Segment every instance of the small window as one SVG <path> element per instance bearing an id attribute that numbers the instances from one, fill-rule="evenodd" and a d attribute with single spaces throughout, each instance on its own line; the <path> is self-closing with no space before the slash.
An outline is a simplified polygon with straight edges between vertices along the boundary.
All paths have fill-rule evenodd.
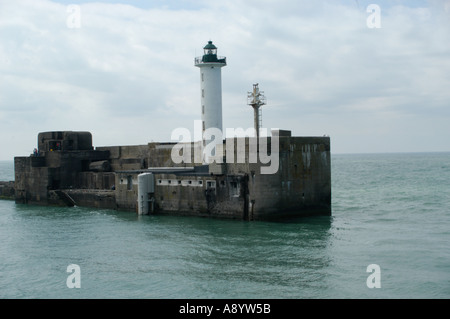
<path id="1" fill-rule="evenodd" d="M 203 181 L 199 181 L 199 183 L 198 181 L 199 185 L 203 185 Z"/>
<path id="2" fill-rule="evenodd" d="M 162 180 L 158 180 L 158 184 L 162 184 Z"/>
<path id="3" fill-rule="evenodd" d="M 204 73 L 201 73 L 201 79 L 203 83 L 204 80 Z"/>
<path id="4" fill-rule="evenodd" d="M 203 88 L 202 90 L 202 95 L 203 99 L 205 97 L 205 93 Z"/>
<path id="5" fill-rule="evenodd" d="M 178 180 L 178 185 L 181 185 L 182 183 L 182 181 L 180 180 Z"/>
<path id="6" fill-rule="evenodd" d="M 205 107 L 206 106 L 202 105 L 202 114 L 206 113 L 205 112 Z"/>
<path id="7" fill-rule="evenodd" d="M 192 181 L 188 181 L 188 184 L 192 184 Z"/>

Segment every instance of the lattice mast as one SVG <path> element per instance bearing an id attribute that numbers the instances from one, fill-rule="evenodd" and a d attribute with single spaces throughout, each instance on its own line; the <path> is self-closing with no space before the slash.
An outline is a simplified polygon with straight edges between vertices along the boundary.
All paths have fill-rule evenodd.
<path id="1" fill-rule="evenodd" d="M 259 90 L 259 84 L 257 83 L 258 84 L 253 84 L 253 90 L 252 92 L 248 92 L 248 105 L 252 106 L 254 111 L 254 126 L 256 133 L 256 135 L 259 139 L 260 134 L 260 130 L 262 126 L 262 111 L 261 106 L 262 106 L 266 104 L 266 99 L 264 95 L 264 92 Z"/>

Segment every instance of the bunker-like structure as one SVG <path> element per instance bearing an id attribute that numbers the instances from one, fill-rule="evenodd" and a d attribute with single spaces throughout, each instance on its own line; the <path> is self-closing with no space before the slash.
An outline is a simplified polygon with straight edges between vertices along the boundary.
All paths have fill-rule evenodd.
<path id="1" fill-rule="evenodd" d="M 38 149 L 31 156 L 15 158 L 15 199 L 17 203 L 49 205 L 74 205 L 125 210 L 143 214 L 177 214 L 250 220 L 277 219 L 289 216 L 331 215 L 331 188 L 330 137 L 291 137 L 289 131 L 274 131 L 271 139 L 278 138 L 279 145 L 277 170 L 273 173 L 262 174 L 262 169 L 270 164 L 252 163 L 249 150 L 251 138 L 230 138 L 223 141 L 223 163 L 215 162 L 205 165 L 196 162 L 173 164 L 172 149 L 176 143 L 150 143 L 146 145 L 97 147 L 93 149 L 91 133 L 85 132 L 47 132 L 38 134 Z M 201 143 L 189 143 L 194 158 L 195 149 L 202 147 Z M 232 154 L 227 151 L 231 143 L 235 146 Z M 143 175 L 152 177 L 140 182 Z M 236 146 L 241 142 L 245 149 Z M 237 163 L 238 157 L 244 160 Z"/>

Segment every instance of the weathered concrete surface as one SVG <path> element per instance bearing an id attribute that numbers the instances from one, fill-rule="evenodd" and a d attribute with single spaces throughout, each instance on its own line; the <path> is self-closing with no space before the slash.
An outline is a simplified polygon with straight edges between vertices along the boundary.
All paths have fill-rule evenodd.
<path id="1" fill-rule="evenodd" d="M 155 179 L 155 189 L 154 193 L 150 194 L 153 204 L 153 210 L 148 213 L 155 214 L 187 215 L 241 219 L 245 219 L 248 212 L 248 205 L 245 193 L 248 188 L 246 185 L 249 179 L 244 176 L 228 176 L 222 175 L 216 176 L 206 173 L 154 173 Z M 117 208 L 124 210 L 137 211 L 138 181 L 138 175 L 143 172 L 130 172 L 118 172 L 116 176 L 116 196 Z"/>
<path id="2" fill-rule="evenodd" d="M 0 199 L 13 200 L 15 199 L 15 194 L 14 181 L 10 181 L 4 182 L 5 181 L 0 181 Z"/>
<path id="3" fill-rule="evenodd" d="M 95 172 L 110 172 L 111 170 L 111 166 L 108 160 L 105 160 L 101 161 L 91 162 L 89 165 L 89 170 Z"/>
<path id="4" fill-rule="evenodd" d="M 48 205 L 48 196 L 49 180 L 51 180 L 54 170 L 48 167 L 32 167 L 32 157 L 17 157 L 14 159 L 15 173 L 15 199 L 17 203 L 24 203 Z"/>
<path id="5" fill-rule="evenodd" d="M 124 170 L 137 170 L 142 169 L 147 167 L 146 159 L 148 152 L 148 145 L 136 145 L 134 146 L 121 146 L 99 147 L 96 148 L 96 151 L 100 151 L 107 152 L 110 154 L 108 159 L 110 163 L 111 171 Z"/>
<path id="6" fill-rule="evenodd" d="M 260 163 L 249 163 L 248 153 L 249 145 L 249 139 L 245 139 L 246 151 L 245 163 L 237 164 L 227 164 L 226 170 L 228 175 L 239 174 L 249 174 L 249 219 L 259 219 L 282 218 L 290 216 L 315 215 L 331 215 L 331 173 L 330 150 L 330 137 L 290 137 L 283 131 L 279 138 L 279 164 L 278 171 L 274 174 L 261 174 L 261 166 L 268 166 Z M 227 139 L 227 143 L 232 142 Z"/>
<path id="7" fill-rule="evenodd" d="M 26 157 L 18 157 L 14 158 L 15 166 L 15 200 L 19 203 L 29 203 L 46 205 L 55 204 L 59 204 L 61 198 L 56 193 L 50 194 L 49 191 L 67 189 L 90 188 L 112 188 L 111 181 L 115 178 L 110 178 L 107 172 L 100 172 L 93 176 L 94 172 L 90 172 L 89 167 L 91 163 L 108 160 L 110 155 L 109 151 L 94 151 L 92 145 L 92 135 L 88 132 L 79 132 L 66 131 L 62 132 L 46 132 L 38 134 L 38 150 L 32 156 Z"/>
<path id="8" fill-rule="evenodd" d="M 93 150 L 92 143 L 92 136 L 90 132 L 57 131 L 52 132 L 43 132 L 38 134 L 38 148 L 41 153 L 60 150 L 62 151 L 83 150 Z"/>
<path id="9" fill-rule="evenodd" d="M 146 145 L 98 147 L 92 151 L 90 144 L 91 136 L 82 131 L 77 141 L 75 131 L 68 134 L 58 132 L 54 134 L 46 133 L 39 136 L 40 148 L 51 150 L 56 140 L 63 146 L 61 150 L 45 151 L 40 150 L 34 157 L 15 157 L 15 197 L 17 202 L 53 205 L 64 204 L 116 209 L 137 212 L 137 178 L 140 173 L 153 170 L 155 178 L 154 192 L 147 194 L 152 204 L 150 214 L 177 214 L 250 220 L 269 219 L 277 219 L 291 216 L 324 215 L 331 215 L 331 180 L 330 141 L 329 137 L 292 137 L 289 131 L 278 131 L 273 134 L 279 139 L 279 153 L 274 158 L 279 164 L 272 174 L 262 174 L 261 169 L 271 164 L 254 163 L 249 160 L 249 138 L 226 139 L 225 144 L 221 146 L 224 151 L 222 158 L 224 163 L 213 163 L 208 166 L 202 165 L 195 156 L 201 144 L 191 143 L 191 163 L 174 164 L 171 155 L 175 143 L 150 143 Z M 227 143 L 235 144 L 234 150 L 227 154 Z M 70 146 L 84 148 L 77 150 L 63 150 Z M 244 149 L 237 149 L 238 143 L 243 143 Z M 68 138 L 73 141 L 69 143 L 63 138 Z M 242 163 L 236 162 L 238 158 L 243 159 Z M 68 195 L 73 200 L 68 200 L 64 194 Z M 173 169 L 164 171 L 164 167 Z M 267 152 L 271 152 L 270 144 Z"/>
<path id="10" fill-rule="evenodd" d="M 115 197 L 115 192 L 112 190 L 98 190 L 88 189 L 90 190 L 82 189 L 72 189 L 70 190 L 66 190 L 67 194 L 74 200 L 76 206 L 89 207 L 105 209 L 117 209 Z"/>

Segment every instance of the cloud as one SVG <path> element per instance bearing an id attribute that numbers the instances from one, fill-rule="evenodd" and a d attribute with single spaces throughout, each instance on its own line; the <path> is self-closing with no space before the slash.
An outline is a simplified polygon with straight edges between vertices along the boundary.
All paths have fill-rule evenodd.
<path id="1" fill-rule="evenodd" d="M 0 83 L 1 159 L 9 159 L 17 155 L 28 155 L 35 146 L 36 137 L 40 131 L 59 130 L 87 130 L 93 133 L 95 146 L 125 144 L 144 144 L 151 141 L 167 141 L 175 127 L 193 128 L 193 121 L 200 118 L 199 70 L 194 67 L 194 57 L 202 55 L 202 48 L 210 38 L 219 47 L 219 55 L 227 56 L 228 65 L 222 70 L 224 127 L 248 127 L 253 124 L 252 109 L 246 105 L 246 96 L 253 83 L 259 83 L 269 102 L 263 109 L 263 126 L 290 129 L 297 135 L 330 135 L 336 152 L 368 151 L 414 151 L 447 150 L 442 136 L 449 136 L 449 129 L 435 126 L 449 118 L 450 52 L 450 22 L 449 1 L 381 1 L 381 29 L 369 29 L 366 24 L 368 1 L 236 1 L 214 2 L 208 1 L 158 2 L 152 7 L 140 7 L 141 1 L 113 2 L 79 2 L 81 28 L 68 28 L 68 20 L 73 12 L 68 10 L 69 2 L 33 1 L 0 2 Z M 425 130 L 428 137 L 439 131 L 433 142 L 416 144 Z M 364 143 L 379 138 L 386 143 Z"/>

